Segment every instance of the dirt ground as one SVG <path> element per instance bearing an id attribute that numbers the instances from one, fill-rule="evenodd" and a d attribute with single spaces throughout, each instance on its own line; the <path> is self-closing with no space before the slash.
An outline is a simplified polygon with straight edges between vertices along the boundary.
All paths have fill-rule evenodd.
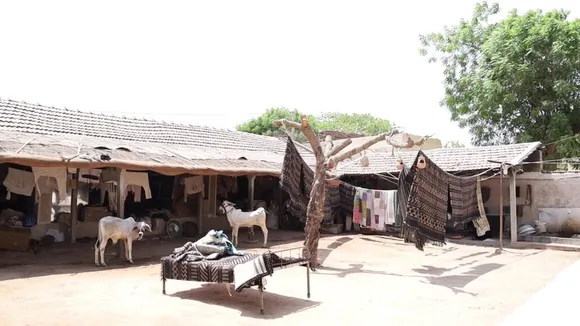
<path id="1" fill-rule="evenodd" d="M 311 299 L 306 298 L 306 268 L 293 267 L 275 272 L 267 281 L 265 299 L 266 315 L 259 314 L 258 290 L 246 289 L 229 297 L 223 285 L 167 280 L 167 296 L 161 293 L 159 258 L 171 252 L 174 247 L 181 246 L 186 240 L 148 240 L 134 244 L 134 267 L 123 263 L 114 257 L 114 250 L 108 246 L 106 257 L 109 267 L 94 268 L 93 242 L 73 245 L 56 244 L 37 255 L 26 253 L 0 252 L 0 318 L 5 326 L 40 325 L 177 325 L 208 324 L 226 320 L 232 325 L 310 325 L 321 322 L 343 325 L 382 321 L 388 324 L 423 325 L 433 324 L 460 325 L 495 325 L 555 277 L 558 273 L 580 257 L 580 253 L 569 252 L 508 249 L 500 255 L 494 254 L 495 248 L 452 244 L 442 247 L 428 246 L 424 253 L 399 240 L 383 236 L 341 235 L 321 238 L 320 249 L 324 267 L 311 274 Z M 301 234 L 272 230 L 270 234 L 271 249 L 301 246 Z M 239 248 L 258 252 L 264 249 L 250 249 L 246 243 L 240 243 Z M 261 232 L 256 232 L 257 239 L 261 239 Z"/>

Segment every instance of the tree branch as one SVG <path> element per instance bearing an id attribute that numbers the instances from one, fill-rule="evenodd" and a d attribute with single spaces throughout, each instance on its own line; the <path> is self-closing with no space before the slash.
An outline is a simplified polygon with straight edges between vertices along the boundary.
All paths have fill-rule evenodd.
<path id="1" fill-rule="evenodd" d="M 348 138 L 339 145 L 332 148 L 332 149 L 329 154 L 328 152 L 327 158 L 335 155 L 351 144 L 352 144 L 352 139 Z"/>
<path id="2" fill-rule="evenodd" d="M 287 129 L 292 128 L 301 130 L 302 129 L 302 125 L 301 124 L 297 122 L 291 121 L 285 119 L 281 119 L 279 120 L 273 121 L 273 125 L 277 127 L 281 127 L 282 126 L 286 128 Z"/>
<path id="3" fill-rule="evenodd" d="M 273 125 L 278 127 L 283 126 L 286 128 L 294 128 L 302 131 L 303 134 L 310 144 L 313 150 L 314 154 L 316 158 L 317 165 L 323 163 L 324 163 L 324 158 L 323 151 L 319 142 L 312 128 L 311 127 L 306 115 L 302 115 L 301 118 L 302 119 L 301 123 L 291 121 L 284 119 L 273 121 Z"/>
<path id="4" fill-rule="evenodd" d="M 324 153 L 323 153 L 325 157 L 328 157 L 328 155 L 332 149 L 333 148 L 332 137 L 333 136 L 327 135 L 325 138 L 325 144 Z"/>
<path id="5" fill-rule="evenodd" d="M 357 154 L 379 142 L 388 138 L 386 137 L 391 137 L 396 134 L 398 134 L 398 130 L 393 130 L 389 132 L 379 135 L 375 137 L 363 144 L 348 151 L 341 154 L 336 154 L 328 158 L 327 163 L 330 168 L 334 167 L 340 162 Z"/>

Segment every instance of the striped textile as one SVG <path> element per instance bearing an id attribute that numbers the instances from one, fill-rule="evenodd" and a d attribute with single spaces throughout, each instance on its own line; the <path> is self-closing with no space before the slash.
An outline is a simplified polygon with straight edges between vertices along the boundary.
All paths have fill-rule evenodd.
<path id="1" fill-rule="evenodd" d="M 314 178 L 314 172 L 306 163 L 296 148 L 292 140 L 288 137 L 287 145 L 280 178 L 280 187 L 289 195 L 291 200 L 288 209 L 291 214 L 296 217 L 304 224 L 306 220 L 306 213 Z M 341 197 L 339 187 L 332 187 L 326 184 L 324 190 L 325 194 L 324 217 L 322 224 L 332 224 L 340 211 L 340 207 Z"/>
<path id="2" fill-rule="evenodd" d="M 248 288 L 265 276 L 273 274 L 273 267 L 272 260 L 269 253 L 264 253 L 266 254 L 261 255 L 250 261 L 240 264 L 236 265 L 233 270 L 234 276 L 235 290 L 240 293 L 244 288 Z"/>
<path id="3" fill-rule="evenodd" d="M 467 177 L 460 177 L 452 175 L 449 175 L 449 193 L 451 206 L 452 210 L 451 215 L 451 220 L 456 223 L 465 223 L 470 222 L 474 219 L 479 217 L 480 215 L 477 197 L 477 182 L 478 178 L 477 176 Z"/>
<path id="4" fill-rule="evenodd" d="M 413 177 L 412 185 L 410 189 L 407 207 L 407 215 L 404 221 L 405 227 L 405 241 L 410 242 L 414 242 L 417 249 L 422 250 L 427 242 L 437 245 L 445 245 L 446 220 L 448 201 L 448 189 L 449 178 L 447 173 L 439 168 L 439 167 L 420 151 L 419 152 L 409 172 Z M 417 168 L 417 162 L 422 155 L 426 162 L 426 167 L 422 169 Z"/>
<path id="5" fill-rule="evenodd" d="M 165 279 L 171 279 L 204 282 L 227 283 L 234 283 L 234 274 L 233 270 L 236 265 L 245 263 L 254 259 L 262 255 L 254 254 L 246 254 L 242 256 L 230 256 L 224 257 L 218 260 L 192 261 L 185 261 L 187 260 L 178 261 L 168 256 L 161 259 L 162 271 L 162 277 Z"/>

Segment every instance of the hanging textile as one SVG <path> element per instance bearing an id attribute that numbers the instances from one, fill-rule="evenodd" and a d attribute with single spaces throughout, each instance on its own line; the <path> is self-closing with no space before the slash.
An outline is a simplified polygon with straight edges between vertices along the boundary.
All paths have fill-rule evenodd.
<path id="1" fill-rule="evenodd" d="M 403 222 L 406 217 L 407 213 L 407 206 L 411 184 L 409 180 L 413 177 L 409 175 L 409 171 L 410 171 L 408 166 L 404 166 L 402 170 L 400 171 L 398 179 L 398 190 L 396 194 L 396 198 L 397 206 L 396 204 L 395 222 L 395 226 L 401 227 L 401 236 L 405 239 L 404 235 L 403 237 L 404 226 Z"/>
<path id="2" fill-rule="evenodd" d="M 479 217 L 479 210 L 477 198 L 477 182 L 478 178 L 477 176 L 465 177 L 460 177 L 449 174 L 449 194 L 452 212 L 451 213 L 451 220 L 456 223 L 465 223 L 470 222 L 475 218 Z"/>
<path id="3" fill-rule="evenodd" d="M 387 225 L 391 225 L 396 224 L 397 201 L 397 191 L 395 190 L 382 191 L 382 195 L 384 198 L 384 205 L 385 219 L 384 223 Z"/>
<path id="4" fill-rule="evenodd" d="M 151 199 L 152 197 L 149 181 L 149 177 L 147 172 L 129 172 L 123 171 L 123 183 L 126 187 L 130 187 L 134 194 L 134 198 L 135 202 L 140 202 L 141 198 L 141 187 L 144 190 L 146 199 Z M 123 193 L 123 198 L 125 198 L 125 193 Z"/>
<path id="5" fill-rule="evenodd" d="M 298 217 L 303 224 L 306 220 L 306 213 L 309 200 L 309 196 L 312 188 L 312 183 L 314 179 L 314 172 L 305 162 L 296 148 L 292 140 L 288 136 L 286 150 L 280 178 L 280 187 L 289 195 L 291 199 L 287 209 L 292 215 Z M 338 211 L 340 204 L 340 193 L 338 187 L 331 187 L 325 184 L 324 193 L 325 199 L 323 224 L 333 223 L 333 219 Z"/>
<path id="6" fill-rule="evenodd" d="M 473 223 L 476 229 L 477 236 L 482 237 L 486 232 L 490 231 L 490 227 L 489 222 L 486 216 L 485 209 L 483 202 L 482 194 L 481 189 L 480 179 L 481 178 L 477 177 L 476 186 L 476 192 L 479 216 L 479 217 L 473 219 Z"/>
<path id="7" fill-rule="evenodd" d="M 373 190 L 372 193 L 373 209 L 373 213 L 370 225 L 371 229 L 378 231 L 385 231 L 386 203 L 386 198 L 387 194 L 383 191 L 379 190 Z"/>
<path id="8" fill-rule="evenodd" d="M 341 211 L 340 204 L 341 206 L 341 200 L 339 186 L 331 186 L 327 185 L 325 188 L 325 200 L 324 211 L 325 217 L 331 216 L 330 218 L 326 218 L 324 224 L 330 224 L 337 219 Z"/>
<path id="9" fill-rule="evenodd" d="M 184 178 L 183 180 L 184 188 L 184 202 L 187 202 L 187 197 L 192 194 L 201 193 L 201 195 L 203 195 L 204 189 L 203 176 L 195 176 L 193 177 Z"/>
<path id="10" fill-rule="evenodd" d="M 413 178 L 412 186 L 410 190 L 407 206 L 407 214 L 404 221 L 405 227 L 405 240 L 408 242 L 414 242 L 417 249 L 422 250 L 427 242 L 437 245 L 445 245 L 445 232 L 448 198 L 449 181 L 447 173 L 442 170 L 420 151 L 419 152 L 409 173 Z M 425 160 L 426 166 L 422 169 L 416 168 L 420 157 Z"/>
<path id="11" fill-rule="evenodd" d="M 354 203 L 353 212 L 353 223 L 357 224 L 361 224 L 362 203 L 361 196 L 362 196 L 361 192 L 361 188 L 355 187 Z"/>
<path id="12" fill-rule="evenodd" d="M 339 186 L 340 205 L 340 209 L 344 215 L 353 215 L 353 223 L 354 221 L 354 210 L 353 205 L 355 197 L 356 187 L 342 181 Z"/>
<path id="13" fill-rule="evenodd" d="M 109 208 L 112 210 L 117 211 L 117 202 L 118 184 L 121 178 L 121 174 L 119 169 L 113 168 L 106 168 L 102 170 L 100 180 L 100 187 L 101 203 L 104 203 L 105 197 L 106 195 L 108 198 Z"/>
<path id="14" fill-rule="evenodd" d="M 11 168 L 9 166 L 7 175 L 3 182 L 3 183 L 7 190 L 7 194 L 6 199 L 11 199 L 11 193 L 15 193 L 20 195 L 31 196 L 35 186 L 35 182 L 33 173 L 27 171 Z"/>
<path id="15" fill-rule="evenodd" d="M 60 201 L 66 200 L 67 196 L 67 169 L 63 167 L 50 168 L 44 168 L 32 167 L 32 172 L 34 176 L 34 179 L 37 190 L 38 195 L 41 193 L 49 193 L 53 190 L 52 186 L 46 187 L 42 186 L 41 188 L 39 181 L 38 183 L 40 177 L 54 178 L 56 182 L 56 189 L 58 192 Z M 46 180 L 46 183 L 50 183 L 50 180 Z"/>

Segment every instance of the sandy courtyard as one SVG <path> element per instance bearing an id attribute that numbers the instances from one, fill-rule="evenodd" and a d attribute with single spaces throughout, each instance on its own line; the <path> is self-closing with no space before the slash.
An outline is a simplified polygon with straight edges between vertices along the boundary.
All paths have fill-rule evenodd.
<path id="1" fill-rule="evenodd" d="M 50 248 L 36 256 L 31 253 L 2 253 L 0 260 L 0 314 L 1 324 L 6 326 L 39 325 L 208 325 L 217 321 L 226 321 L 231 325 L 313 325 L 319 322 L 347 325 L 358 323 L 375 323 L 415 325 L 495 325 L 555 277 L 558 273 L 580 257 L 580 253 L 569 252 L 509 249 L 501 255 L 494 254 L 494 248 L 449 244 L 443 248 L 428 246 L 424 253 L 399 240 L 380 236 L 340 235 L 321 239 L 320 248 L 324 267 L 311 274 L 311 299 L 306 298 L 306 268 L 294 267 L 277 271 L 267 279 L 265 299 L 266 315 L 259 314 L 258 290 L 246 289 L 229 297 L 223 285 L 167 280 L 167 295 L 161 294 L 159 257 L 185 241 L 145 241 L 134 245 L 135 266 L 127 266 L 114 258 L 112 247 L 108 247 L 106 258 L 110 267 L 98 269 L 93 266 L 92 243 L 77 244 L 74 248 Z M 271 232 L 271 249 L 300 246 L 299 233 Z"/>

